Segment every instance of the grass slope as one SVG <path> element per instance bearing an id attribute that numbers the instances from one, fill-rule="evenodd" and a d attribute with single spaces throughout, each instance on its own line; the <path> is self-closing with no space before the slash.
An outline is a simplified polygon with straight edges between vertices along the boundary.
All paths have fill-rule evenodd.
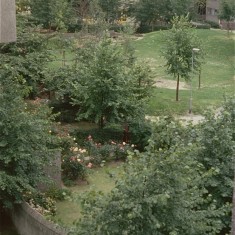
<path id="1" fill-rule="evenodd" d="M 201 89 L 198 89 L 198 75 L 193 76 L 193 113 L 203 113 L 204 110 L 210 106 L 216 106 L 220 105 L 224 95 L 231 95 L 235 93 L 234 66 L 235 55 L 234 46 L 234 35 L 227 36 L 227 31 L 198 29 L 196 32 L 203 41 L 205 45 L 206 56 L 205 57 L 205 62 L 202 67 L 202 73 L 201 78 L 202 82 Z M 135 48 L 137 57 L 141 59 L 147 59 L 149 64 L 153 70 L 154 77 L 156 80 L 160 78 L 167 79 L 175 79 L 166 73 L 164 65 L 165 63 L 164 59 L 161 55 L 161 51 L 163 47 L 164 43 L 162 36 L 165 31 L 159 31 L 145 34 L 143 39 L 132 42 Z M 173 114 L 182 114 L 187 113 L 189 104 L 190 90 L 184 90 L 180 91 L 180 102 L 175 102 L 175 90 L 160 88 L 155 88 L 153 91 L 153 96 L 150 101 L 148 107 L 148 115 Z"/>

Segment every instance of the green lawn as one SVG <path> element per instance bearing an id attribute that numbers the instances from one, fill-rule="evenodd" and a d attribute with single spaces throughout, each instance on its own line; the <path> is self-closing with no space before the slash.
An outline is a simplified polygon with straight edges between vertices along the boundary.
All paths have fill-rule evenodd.
<path id="1" fill-rule="evenodd" d="M 198 29 L 196 32 L 205 45 L 206 56 L 205 57 L 205 62 L 202 67 L 202 73 L 201 77 L 202 83 L 200 91 L 198 88 L 198 75 L 193 76 L 193 113 L 202 113 L 207 107 L 214 106 L 219 106 L 225 95 L 229 96 L 235 93 L 234 67 L 235 65 L 234 35 L 227 36 L 227 31 L 213 30 Z M 174 79 L 170 75 L 166 74 L 164 65 L 165 63 L 164 59 L 161 55 L 161 51 L 164 43 L 162 36 L 165 31 L 160 31 L 149 33 L 144 35 L 143 39 L 134 41 L 133 44 L 136 50 L 137 57 L 141 59 L 146 59 L 153 70 L 154 79 Z M 180 101 L 175 103 L 175 90 L 160 88 L 155 88 L 153 91 L 153 96 L 150 101 L 148 107 L 148 115 L 170 114 L 183 114 L 188 111 L 190 92 L 189 90 L 184 90 L 180 91 Z"/>
<path id="2" fill-rule="evenodd" d="M 93 190 L 100 191 L 107 193 L 111 191 L 114 188 L 116 179 L 122 174 L 122 167 L 123 163 L 119 162 L 108 163 L 105 167 L 92 169 L 91 168 L 88 179 L 89 185 L 85 182 L 80 182 L 77 186 L 69 187 L 72 192 L 73 197 L 76 197 L 76 195 L 80 195 L 85 192 Z M 67 201 L 61 201 L 57 202 L 57 215 L 55 216 L 55 220 L 60 221 L 66 225 L 72 225 L 73 222 L 77 220 L 81 217 L 81 208 L 80 204 L 74 201 L 70 201 L 66 200 Z"/>

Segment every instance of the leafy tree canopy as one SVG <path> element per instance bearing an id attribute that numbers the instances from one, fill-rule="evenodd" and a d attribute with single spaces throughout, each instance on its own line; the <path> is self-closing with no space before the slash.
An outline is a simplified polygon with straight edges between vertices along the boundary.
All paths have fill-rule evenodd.
<path id="1" fill-rule="evenodd" d="M 133 62 L 133 56 L 125 52 L 120 45 L 114 43 L 110 40 L 105 38 L 99 42 L 90 44 L 89 45 L 79 49 L 77 59 L 78 62 L 76 71 L 68 83 L 66 90 L 70 92 L 73 103 L 80 106 L 78 114 L 78 119 L 86 119 L 94 121 L 100 124 L 100 128 L 104 126 L 105 122 L 116 122 L 120 121 L 124 122 L 132 118 L 144 117 L 144 104 L 149 95 L 150 87 L 151 83 L 149 75 L 149 69 L 145 66 Z"/>
<path id="2" fill-rule="evenodd" d="M 222 0 L 220 4 L 219 18 L 227 21 L 230 21 L 235 18 L 235 5 L 233 0 Z"/>
<path id="3" fill-rule="evenodd" d="M 109 0 L 98 0 L 98 3 L 101 8 L 106 15 L 106 18 L 107 20 L 112 22 L 114 20 L 119 18 L 120 14 L 121 0 L 115 0 L 117 1 Z"/>
<path id="4" fill-rule="evenodd" d="M 191 24 L 189 21 L 188 16 L 184 17 L 185 16 L 174 16 L 172 22 L 172 28 L 164 34 L 165 43 L 165 47 L 163 50 L 163 55 L 166 60 L 166 64 L 167 72 L 177 77 L 176 100 L 178 102 L 179 78 L 181 77 L 185 79 L 189 79 L 192 71 L 192 56 L 193 58 L 193 67 L 194 71 L 199 70 L 201 61 L 200 59 L 203 55 L 202 44 L 201 40 L 197 37 L 196 33 L 192 28 Z M 201 49 L 199 53 L 193 52 L 193 48 Z"/>
<path id="5" fill-rule="evenodd" d="M 18 38 L 17 42 L 0 45 L 1 60 L 0 69 L 0 207 L 11 207 L 14 203 L 18 203 L 22 201 L 23 195 L 26 191 L 32 191 L 42 177 L 44 165 L 48 163 L 51 158 L 50 152 L 54 147 L 54 139 L 50 133 L 51 125 L 50 110 L 41 105 L 28 103 L 24 101 L 23 96 L 28 96 L 31 91 L 33 86 L 38 84 L 41 80 L 43 76 L 43 66 L 46 61 L 47 54 L 44 48 L 44 38 L 33 31 L 26 23 L 25 18 L 18 18 Z"/>
<path id="6" fill-rule="evenodd" d="M 65 29 L 68 24 L 73 18 L 71 14 L 72 10 L 70 5 L 67 0 L 31 0 L 30 3 L 30 7 L 32 16 L 34 17 L 37 22 L 37 23 L 41 24 L 45 27 L 50 28 L 52 27 L 56 29 Z"/>
<path id="7" fill-rule="evenodd" d="M 45 65 L 49 58 L 49 54 L 47 48 L 46 42 L 46 37 L 36 32 L 38 28 L 37 28 L 29 22 L 27 18 L 17 15 L 17 41 L 12 43 L 4 44 L 0 45 L 1 60 L 0 69 L 1 74 L 5 74 L 8 79 L 12 79 L 23 87 L 21 88 L 25 90 L 28 96 L 29 94 L 29 90 L 32 96 L 36 95 L 38 89 L 38 85 L 43 83 L 46 75 L 45 70 Z"/>
<path id="8" fill-rule="evenodd" d="M 22 93 L 19 86 L 8 76 L 7 78 L 4 74 L 0 74 L 0 157 L 0 206 L 10 208 L 15 203 L 19 203 L 22 201 L 23 195 L 26 191 L 33 191 L 37 184 L 42 179 L 43 171 L 43 166 L 48 163 L 51 158 L 50 150 L 53 146 L 52 138 L 50 132 L 51 126 L 49 118 L 50 111 L 42 107 L 39 110 L 34 104 L 31 108 L 22 100 Z"/>
<path id="9" fill-rule="evenodd" d="M 190 10 L 192 5 L 192 0 L 151 0 L 140 0 L 133 3 L 132 2 L 131 7 L 133 14 L 137 21 L 141 22 L 142 25 L 154 23 L 157 21 L 161 21 L 170 22 L 170 21 L 174 15 L 183 15 L 187 14 Z"/>

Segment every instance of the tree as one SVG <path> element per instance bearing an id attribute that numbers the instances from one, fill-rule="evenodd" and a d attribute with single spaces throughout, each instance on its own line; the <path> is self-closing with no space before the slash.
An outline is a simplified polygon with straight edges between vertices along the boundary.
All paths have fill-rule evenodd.
<path id="1" fill-rule="evenodd" d="M 31 0 L 30 3 L 30 7 L 32 16 L 34 17 L 38 24 L 42 24 L 44 27 L 49 28 L 61 29 L 65 29 L 68 24 L 69 21 L 72 20 L 71 17 L 70 12 L 71 14 L 71 9 L 69 4 L 67 0 Z"/>
<path id="2" fill-rule="evenodd" d="M 198 38 L 193 30 L 188 18 L 183 16 L 175 16 L 172 21 L 172 28 L 165 33 L 164 37 L 166 44 L 163 53 L 164 58 L 165 56 L 166 62 L 167 72 L 177 78 L 176 95 L 176 101 L 180 100 L 179 99 L 179 84 L 180 76 L 188 81 L 192 71 L 192 52 L 193 48 L 197 48 L 202 49 L 202 41 Z M 200 66 L 200 62 L 199 58 L 202 58 L 203 52 L 201 49 L 199 53 L 194 53 L 194 71 L 199 70 Z"/>
<path id="3" fill-rule="evenodd" d="M 35 107 L 30 110 L 29 106 L 22 100 L 22 92 L 12 79 L 0 73 L 0 125 L 0 207 L 11 208 L 13 204 L 22 202 L 24 193 L 31 191 L 34 191 L 37 185 L 43 179 L 43 167 L 50 162 L 51 156 L 51 150 L 53 150 L 53 146 L 52 137 L 50 133 L 51 126 L 49 118 L 49 113 L 46 109 L 42 107 L 39 109 Z"/>
<path id="4" fill-rule="evenodd" d="M 235 144 L 235 97 L 233 96 L 225 101 L 220 112 L 215 116 L 212 112 L 207 113 L 205 121 L 198 126 L 196 141 L 198 145 L 198 151 L 195 153 L 199 162 L 203 164 L 206 170 L 213 170 L 213 177 L 209 178 L 205 183 L 205 186 L 211 199 L 208 204 L 212 201 L 214 201 L 217 208 L 225 207 L 225 213 L 221 216 L 221 220 L 223 227 L 221 234 L 226 234 L 230 232 L 231 226 L 232 197 L 233 191 L 234 168 Z"/>
<path id="5" fill-rule="evenodd" d="M 217 234 L 222 226 L 215 215 L 221 215 L 221 211 L 213 208 L 204 208 L 200 206 L 209 199 L 205 195 L 205 191 L 204 184 L 207 179 L 208 175 L 203 173 L 204 169 L 202 165 L 198 163 L 194 156 L 195 146 L 184 143 L 181 139 L 180 133 L 172 137 L 173 130 L 182 129 L 177 123 L 170 120 L 160 120 L 162 131 L 162 137 L 166 142 L 168 138 L 174 138 L 174 144 L 165 148 L 158 148 L 159 144 L 156 138 L 160 133 L 153 130 L 153 135 L 149 141 L 149 145 L 144 153 L 129 156 L 129 162 L 125 169 L 125 173 L 122 179 L 118 181 L 115 188 L 108 196 L 92 193 L 84 198 L 84 216 L 77 225 L 77 230 L 74 234 L 86 235 L 91 234 L 103 235 L 110 234 L 131 234 L 140 235 L 144 234 L 151 235 L 156 234 L 160 235 L 169 234 L 188 234 L 192 235 L 207 234 Z M 170 129 L 169 133 L 165 132 Z"/>
<path id="6" fill-rule="evenodd" d="M 71 0 L 71 2 L 70 3 L 76 15 L 79 19 L 81 21 L 89 16 L 89 13 L 91 1 L 89 0 Z"/>
<path id="7" fill-rule="evenodd" d="M 121 46 L 113 43 L 111 40 L 104 38 L 99 42 L 91 44 L 90 45 L 78 50 L 78 62 L 77 69 L 74 76 L 70 81 L 70 85 L 68 85 L 68 90 L 70 90 L 73 103 L 80 106 L 78 113 L 78 119 L 88 119 L 94 121 L 99 124 L 101 128 L 104 127 L 105 122 L 116 122 L 120 121 L 125 122 L 131 118 L 144 117 L 144 104 L 145 100 L 149 94 L 148 89 L 150 84 L 149 79 L 149 72 L 141 66 L 136 66 L 136 64 L 130 63 L 130 58 L 125 53 Z M 140 73 L 135 72 L 138 69 Z"/>
<path id="8" fill-rule="evenodd" d="M 219 17 L 221 19 L 226 21 L 227 23 L 227 28 L 229 32 L 230 29 L 230 21 L 235 18 L 235 8 L 234 1 L 232 0 L 222 0 L 220 4 Z"/>
<path id="9" fill-rule="evenodd" d="M 131 2 L 131 10 L 134 17 L 136 18 L 137 22 L 140 22 L 142 26 L 143 25 L 148 25 L 154 23 L 158 21 L 170 22 L 173 16 L 176 15 L 184 15 L 188 13 L 190 11 L 192 0 L 163 0 L 141 0 L 134 3 Z"/>
<path id="10" fill-rule="evenodd" d="M 39 34 L 28 34 L 29 29 L 21 18 L 18 18 L 18 23 L 23 27 L 18 27 L 18 41 L 13 43 L 3 44 L 0 45 L 1 60 L 0 69 L 0 207 L 11 208 L 14 203 L 20 203 L 23 199 L 24 192 L 34 191 L 39 181 L 43 179 L 43 167 L 48 164 L 51 158 L 51 153 L 54 149 L 54 139 L 50 133 L 51 125 L 50 110 L 41 105 L 30 105 L 30 102 L 26 103 L 23 98 L 23 95 L 27 97 L 32 90 L 33 82 L 37 81 L 43 75 L 42 70 L 47 57 L 43 48 L 44 39 Z"/>
<path id="11" fill-rule="evenodd" d="M 20 13 L 29 11 L 30 4 L 30 0 L 16 0 L 16 4 L 17 8 L 16 11 L 17 9 L 17 13 Z"/>
<path id="12" fill-rule="evenodd" d="M 113 21 L 118 19 L 120 15 L 120 11 L 121 1 L 119 0 L 114 1 L 112 0 L 98 0 L 98 3 L 101 9 L 102 9 L 106 16 L 105 17 L 108 22 L 113 22 Z"/>
<path id="13" fill-rule="evenodd" d="M 21 88 L 31 92 L 28 94 L 32 97 L 38 93 L 38 88 L 43 82 L 46 76 L 45 70 L 45 66 L 49 58 L 49 54 L 48 52 L 46 43 L 47 41 L 45 36 L 36 32 L 38 28 L 31 24 L 28 19 L 21 15 L 17 15 L 17 41 L 12 43 L 5 44 L 1 44 L 0 47 L 1 58 L 0 71 L 2 74 L 5 73 L 5 76 L 12 79 L 21 86 Z M 15 68 L 10 71 L 10 67 Z"/>

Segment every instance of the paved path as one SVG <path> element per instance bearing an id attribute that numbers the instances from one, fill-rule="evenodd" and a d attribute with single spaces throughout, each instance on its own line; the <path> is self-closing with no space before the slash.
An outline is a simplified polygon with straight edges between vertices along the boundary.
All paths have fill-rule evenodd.
<path id="1" fill-rule="evenodd" d="M 182 122 L 187 124 L 188 123 L 192 122 L 194 124 L 198 124 L 199 122 L 204 120 L 204 116 L 200 115 L 197 115 L 190 114 L 186 115 L 180 116 L 175 116 L 175 118 L 182 121 Z M 155 122 L 159 120 L 159 116 L 146 116 L 146 119 L 151 121 Z"/>
<path id="2" fill-rule="evenodd" d="M 183 121 L 184 122 L 189 122 L 187 123 L 192 122 L 194 124 L 198 124 L 200 122 L 204 120 L 204 116 L 200 115 L 197 115 L 190 114 L 182 116 L 177 116 L 176 118 Z"/>

